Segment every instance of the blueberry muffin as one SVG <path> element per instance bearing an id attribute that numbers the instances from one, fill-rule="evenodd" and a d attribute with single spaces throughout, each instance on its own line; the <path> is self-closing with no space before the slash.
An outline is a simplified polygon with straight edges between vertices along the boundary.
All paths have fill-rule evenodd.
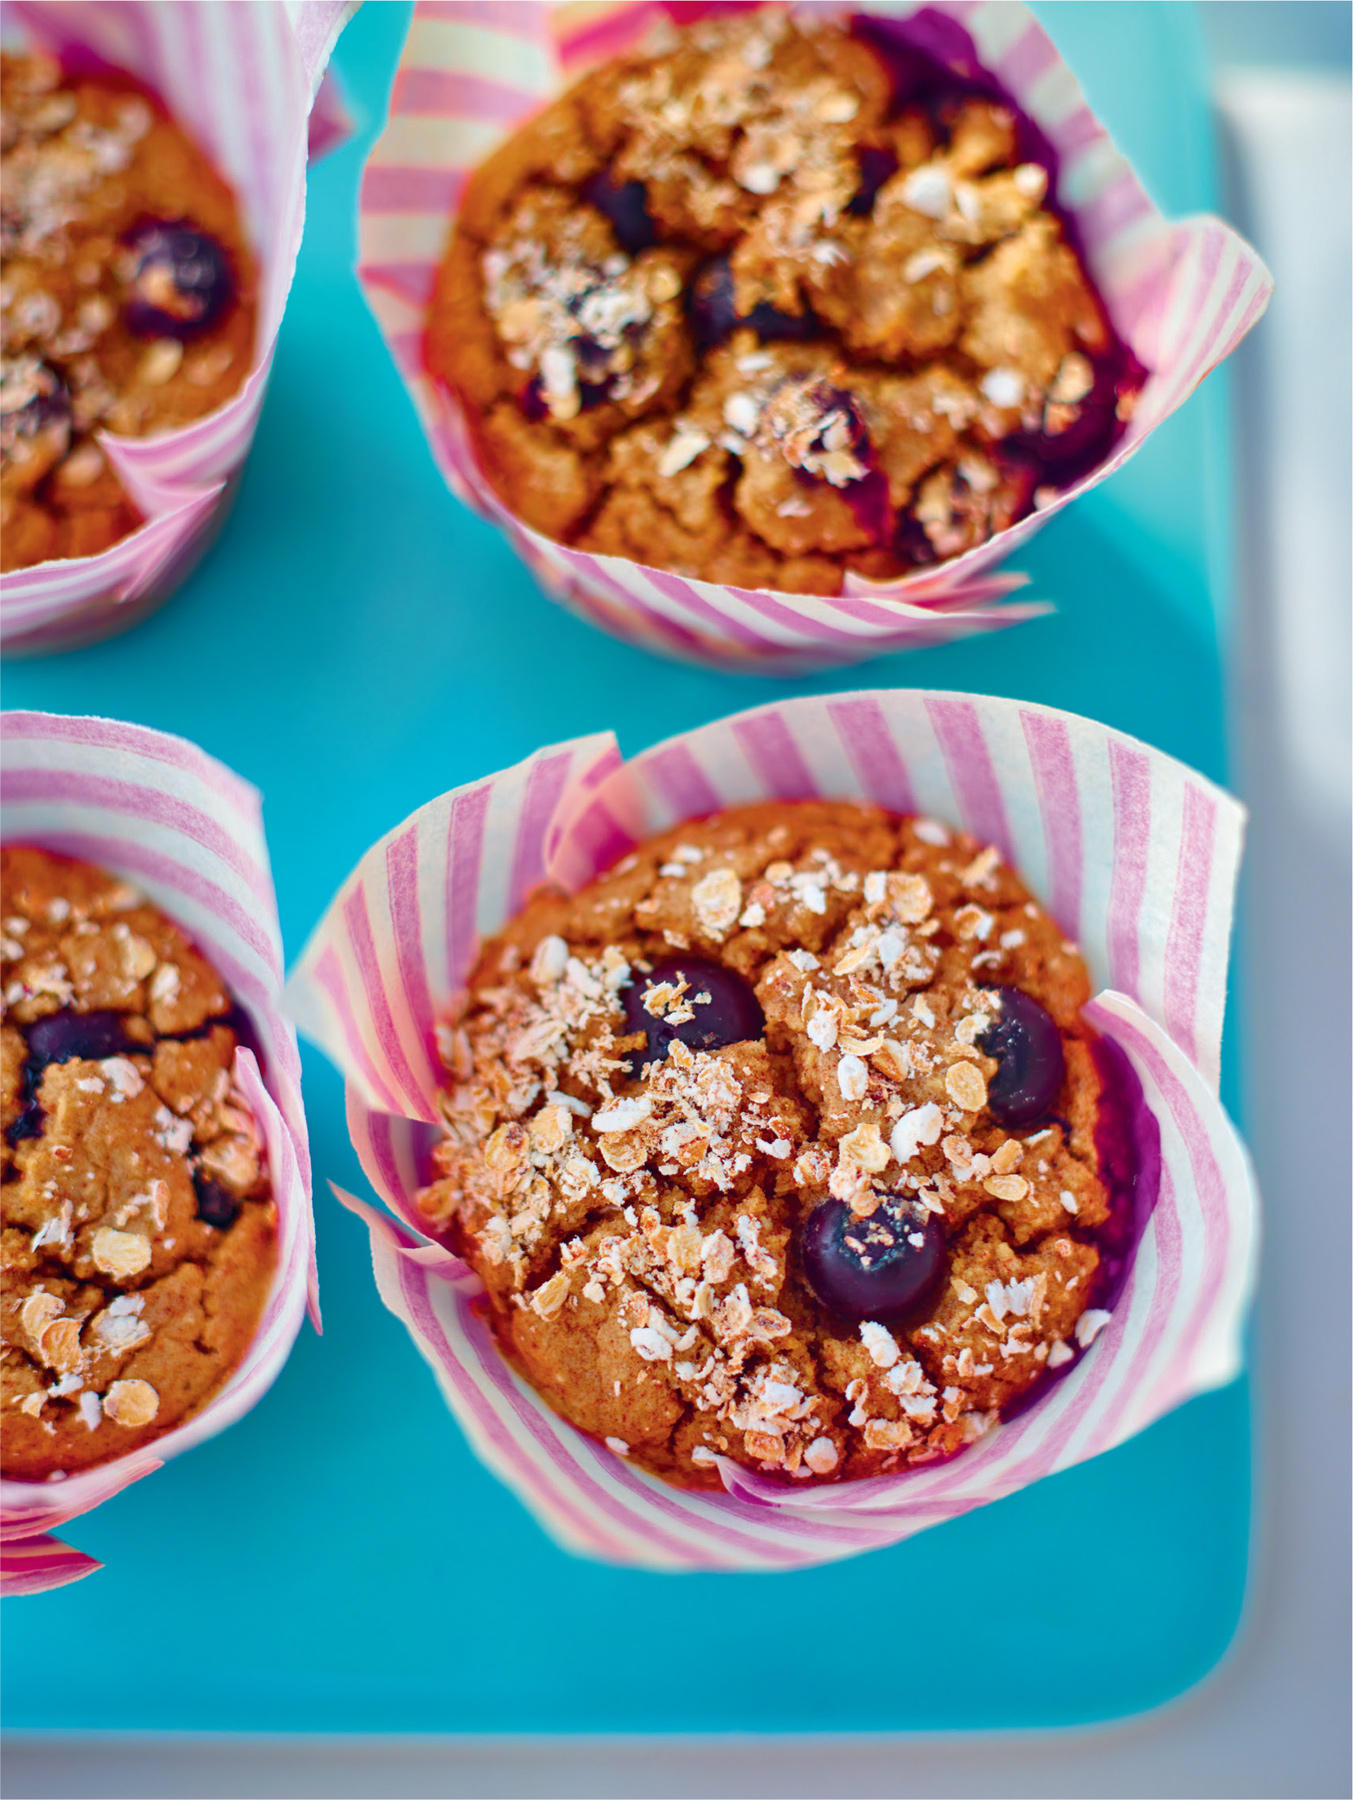
<path id="1" fill-rule="evenodd" d="M 77 1471 L 141 1447 L 197 1413 L 238 1367 L 259 1325 L 276 1266 L 276 1217 L 258 1127 L 232 1076 L 236 1044 L 250 1042 L 249 1028 L 213 968 L 177 927 L 130 886 L 88 865 L 26 846 L 0 850 L 2 995 L 0 1026 L 3 1183 L 0 1187 L 4 1280 L 0 1309 L 0 1469 L 6 1477 L 36 1480 Z"/>
<path id="2" fill-rule="evenodd" d="M 1054 201 L 1055 159 L 1042 136 L 994 89 L 901 48 L 886 22 L 802 17 L 769 8 L 674 29 L 665 47 L 595 69 L 505 143 L 470 179 L 436 286 L 427 333 L 427 364 L 464 402 L 489 479 L 515 516 L 558 541 L 716 582 L 822 594 L 839 592 L 846 571 L 886 580 L 958 555 L 989 539 L 1102 461 L 1120 432 L 1145 373 L 1113 332 Z"/>
<path id="3" fill-rule="evenodd" d="M 1107 1318 L 1132 1236 L 1134 1167 L 1120 1071 L 1079 1015 L 1090 989 L 1081 956 L 993 849 L 930 820 L 847 803 L 764 803 L 691 822 L 647 843 L 574 896 L 544 889 L 482 953 L 442 1043 L 447 1072 L 437 1179 L 419 1195 L 430 1228 L 473 1264 L 502 1350 L 554 1408 L 634 1463 L 680 1485 L 717 1487 L 717 1455 L 786 1481 L 863 1478 L 954 1454 L 1070 1366 Z"/>
<path id="4" fill-rule="evenodd" d="M 0 566 L 6 570 L 102 552 L 142 522 L 96 441 L 101 430 L 137 438 L 184 426 L 218 408 L 238 390 L 250 367 L 255 330 L 255 272 L 231 190 L 151 93 L 120 74 L 68 78 L 53 58 L 37 53 L 0 57 L 0 241 L 3 251 L 0 326 Z"/>

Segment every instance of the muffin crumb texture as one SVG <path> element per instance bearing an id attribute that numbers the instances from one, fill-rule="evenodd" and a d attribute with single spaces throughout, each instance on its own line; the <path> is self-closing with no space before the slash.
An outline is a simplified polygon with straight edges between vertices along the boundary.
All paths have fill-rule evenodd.
<path id="1" fill-rule="evenodd" d="M 0 239 L 4 263 L 0 299 L 0 567 L 7 570 L 100 553 L 136 529 L 142 518 L 97 439 L 101 432 L 139 438 L 181 427 L 217 409 L 236 393 L 250 368 L 255 328 L 255 272 L 231 190 L 149 90 L 113 70 L 96 77 L 65 75 L 56 59 L 38 51 L 0 57 Z"/>
<path id="2" fill-rule="evenodd" d="M 1096 1144 L 1107 1093 L 1080 1010 L 1090 993 L 1082 958 L 992 848 L 934 822 L 841 802 L 760 803 L 684 825 L 648 842 L 574 896 L 544 889 L 481 954 L 457 1017 L 443 1029 L 445 1137 L 434 1153 L 441 1176 L 419 1196 L 430 1227 L 474 1265 L 503 1351 L 555 1409 L 634 1463 L 681 1485 L 718 1487 L 717 1455 L 786 1482 L 865 1477 L 950 1455 L 983 1435 L 1009 1406 L 1074 1359 L 1104 1323 L 1097 1235 L 1116 1207 Z"/>
<path id="3" fill-rule="evenodd" d="M 147 1444 L 201 1410 L 239 1364 L 260 1322 L 276 1263 L 276 1221 L 260 1134 L 232 1073 L 243 1020 L 215 971 L 178 928 L 130 885 L 82 863 L 22 845 L 1 850 L 3 1184 L 0 1188 L 4 1281 L 0 1310 L 0 1464 L 6 1477 L 37 1480 L 73 1473 Z"/>
<path id="4" fill-rule="evenodd" d="M 847 573 L 885 581 L 962 554 L 1018 520 L 1102 461 L 1122 429 L 1145 373 L 1115 334 L 1049 196 L 1051 153 L 1026 120 L 991 90 L 901 47 L 884 24 L 798 17 L 770 8 L 670 29 L 662 47 L 599 67 L 506 141 L 470 178 L 440 274 L 427 327 L 428 366 L 463 398 L 489 480 L 516 517 L 554 540 L 711 581 L 791 592 L 837 594 Z"/>

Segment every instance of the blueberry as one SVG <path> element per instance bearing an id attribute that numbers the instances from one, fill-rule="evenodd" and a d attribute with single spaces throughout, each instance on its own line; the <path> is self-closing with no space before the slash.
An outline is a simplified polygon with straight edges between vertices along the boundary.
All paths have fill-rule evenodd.
<path id="1" fill-rule="evenodd" d="M 6 1140 L 12 1147 L 23 1140 L 42 1136 L 44 1112 L 35 1098 L 29 1098 L 19 1114 L 6 1129 L 5 1134 Z"/>
<path id="2" fill-rule="evenodd" d="M 85 1012 L 61 1011 L 41 1018 L 27 1028 L 28 1060 L 42 1067 L 75 1059 L 99 1060 L 120 1055 L 146 1053 L 147 1046 L 132 1039 L 126 1034 L 126 1014 L 110 1010 Z"/>
<path id="3" fill-rule="evenodd" d="M 811 390 L 811 399 L 822 416 L 837 414 L 842 415 L 849 431 L 849 449 L 862 461 L 872 464 L 872 454 L 868 428 L 855 395 L 845 388 L 824 380 L 814 384 Z"/>
<path id="4" fill-rule="evenodd" d="M 637 181 L 616 182 L 610 174 L 603 171 L 590 178 L 580 189 L 581 198 L 601 212 L 609 220 L 621 249 L 631 255 L 636 255 L 658 243 L 658 235 L 647 209 L 644 185 Z"/>
<path id="5" fill-rule="evenodd" d="M 583 413 L 592 410 L 609 399 L 613 384 L 610 363 L 614 353 L 591 338 L 584 336 L 570 340 L 570 346 L 574 353 L 579 373 L 579 408 Z"/>
<path id="6" fill-rule="evenodd" d="M 732 274 L 726 257 L 719 257 L 703 265 L 694 275 L 688 293 L 688 312 L 692 328 L 701 349 L 711 348 L 728 337 L 739 322 L 734 303 Z"/>
<path id="7" fill-rule="evenodd" d="M 220 1184 L 199 1174 L 194 1176 L 194 1185 L 197 1197 L 197 1216 L 208 1224 L 219 1229 L 224 1229 L 232 1224 L 240 1209 L 240 1201 Z"/>
<path id="8" fill-rule="evenodd" d="M 664 1059 L 675 1039 L 696 1051 L 713 1051 L 730 1044 L 762 1038 L 766 1019 L 751 987 L 737 972 L 701 957 L 688 956 L 659 962 L 647 976 L 641 976 L 620 992 L 627 1034 L 644 1032 L 647 1044 L 637 1059 L 637 1064 Z M 684 975 L 689 990 L 681 998 L 691 1004 L 694 1016 L 676 1025 L 654 1016 L 644 1007 L 643 996 L 650 986 L 677 985 Z"/>
<path id="9" fill-rule="evenodd" d="M 608 372 L 612 352 L 592 337 L 580 336 L 570 340 L 570 348 L 575 358 L 577 367 L 583 380 L 590 375 L 603 380 Z"/>
<path id="10" fill-rule="evenodd" d="M 1108 456 L 1123 428 L 1116 409 L 1121 395 L 1138 391 L 1147 373 L 1131 351 L 1119 343 L 1104 353 L 1091 359 L 1094 380 L 1090 391 L 1078 404 L 1078 417 L 1061 432 L 1036 431 L 1015 433 L 1003 441 L 1003 446 L 1035 464 L 1039 476 L 1058 486 L 1066 486 L 1088 474 Z"/>
<path id="11" fill-rule="evenodd" d="M 886 477 L 877 466 L 867 425 L 855 396 L 847 390 L 826 381 L 818 381 L 809 388 L 806 398 L 817 411 L 823 422 L 823 431 L 812 439 L 808 449 L 814 455 L 824 454 L 830 449 L 825 434 L 828 421 L 844 420 L 848 432 L 847 447 L 864 467 L 863 475 L 840 486 L 838 490 L 849 505 L 857 521 L 874 545 L 885 544 L 892 530 L 893 518 Z M 830 448 L 842 448 L 834 429 Z"/>
<path id="12" fill-rule="evenodd" d="M 902 1195 L 889 1194 L 866 1220 L 857 1218 L 846 1203 L 832 1199 L 817 1205 L 801 1229 L 798 1248 L 801 1265 L 809 1286 L 825 1308 L 843 1318 L 897 1323 L 923 1314 L 938 1296 L 946 1271 L 945 1236 L 940 1222 L 922 1203 Z"/>
<path id="13" fill-rule="evenodd" d="M 899 166 L 897 156 L 887 148 L 865 146 L 856 151 L 860 172 L 860 184 L 854 196 L 847 205 L 846 211 L 857 216 L 868 216 L 872 211 L 879 190 L 896 172 Z"/>
<path id="14" fill-rule="evenodd" d="M 518 404 L 525 417 L 531 422 L 540 423 L 549 417 L 549 410 L 543 395 L 543 387 L 539 377 L 533 377 L 518 395 Z"/>
<path id="15" fill-rule="evenodd" d="M 236 297 L 236 282 L 226 250 L 216 238 L 187 224 L 151 221 L 138 226 L 125 242 L 138 258 L 124 306 L 124 322 L 135 335 L 151 338 L 169 337 L 188 342 L 216 325 Z"/>
<path id="16" fill-rule="evenodd" d="M 780 340 L 801 341 L 817 337 L 821 328 L 816 316 L 809 311 L 800 316 L 784 314 L 762 301 L 743 316 L 735 308 L 733 278 L 727 256 L 719 256 L 709 260 L 696 271 L 688 290 L 687 305 L 691 326 L 700 350 L 708 350 L 726 339 L 738 325 L 748 326 L 764 341 Z"/>
<path id="17" fill-rule="evenodd" d="M 518 406 L 527 420 L 533 423 L 539 423 L 551 418 L 550 410 L 544 398 L 543 387 L 539 377 L 534 377 L 517 396 Z M 608 379 L 598 383 L 579 382 L 579 411 L 585 413 L 604 403 L 609 398 L 611 383 Z"/>
<path id="18" fill-rule="evenodd" d="M 848 432 L 847 447 L 866 468 L 867 474 L 855 483 L 846 483 L 847 487 L 863 484 L 869 473 L 878 472 L 868 428 L 856 396 L 848 390 L 825 380 L 813 384 L 808 396 L 822 419 L 824 434 L 827 420 L 843 419 Z M 819 452 L 842 447 L 835 437 L 829 443 L 822 434 L 814 439 L 812 448 Z"/>
<path id="19" fill-rule="evenodd" d="M 1054 1020 L 1039 1002 L 1015 987 L 999 989 L 1000 1018 L 978 1042 L 981 1049 L 999 1062 L 997 1072 L 988 1084 L 988 1107 L 995 1122 L 1006 1129 L 1033 1124 L 1050 1111 L 1064 1083 L 1065 1061 L 1060 1032 Z"/>
<path id="20" fill-rule="evenodd" d="M 126 1015 L 108 1010 L 87 1012 L 61 1011 L 45 1016 L 24 1029 L 28 1051 L 23 1066 L 23 1108 L 4 1133 L 10 1145 L 42 1135 L 44 1114 L 37 1097 L 45 1067 L 78 1058 L 98 1061 L 113 1056 L 145 1052 L 147 1047 L 126 1035 Z"/>
<path id="21" fill-rule="evenodd" d="M 898 513 L 891 547 L 894 554 L 905 567 L 925 567 L 937 561 L 935 549 L 921 522 L 909 510 L 903 510 Z"/>
<path id="22" fill-rule="evenodd" d="M 25 355 L 14 359 L 6 358 L 0 368 L 0 395 L 3 399 L 3 436 L 6 448 L 10 448 L 18 437 L 30 438 L 53 429 L 60 436 L 62 453 L 70 435 L 71 409 L 68 391 L 58 371 L 39 357 Z"/>
<path id="23" fill-rule="evenodd" d="M 887 543 L 892 523 L 892 511 L 886 478 L 879 469 L 871 469 L 862 479 L 849 483 L 840 490 L 861 529 L 868 533 L 872 544 L 876 546 Z"/>
<path id="24" fill-rule="evenodd" d="M 1006 446 L 1032 458 L 1055 483 L 1063 485 L 1079 478 L 1102 462 L 1109 452 L 1120 427 L 1116 414 L 1116 392 L 1114 382 L 1097 379 L 1095 386 L 1079 404 L 1079 416 L 1063 430 L 1055 433 L 1044 430 L 1017 433 L 1002 441 Z"/>
<path id="25" fill-rule="evenodd" d="M 766 302 L 759 302 L 740 322 L 750 327 L 762 341 L 808 341 L 821 335 L 821 327 L 817 316 L 809 310 L 800 315 L 784 314 Z"/>
<path id="26" fill-rule="evenodd" d="M 25 433 L 37 432 L 52 423 L 69 420 L 71 408 L 67 389 L 60 373 L 43 359 L 33 356 L 5 360 L 3 376 L 0 380 L 6 403 L 5 410 Z"/>

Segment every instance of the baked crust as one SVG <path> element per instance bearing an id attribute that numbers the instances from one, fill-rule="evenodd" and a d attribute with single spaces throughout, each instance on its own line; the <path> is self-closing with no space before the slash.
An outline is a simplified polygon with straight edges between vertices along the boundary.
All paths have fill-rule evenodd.
<path id="1" fill-rule="evenodd" d="M 199 1411 L 240 1363 L 260 1323 L 276 1265 L 276 1215 L 257 1126 L 233 1079 L 235 1048 L 247 1028 L 216 972 L 176 926 L 126 884 L 93 867 L 29 847 L 7 845 L 0 853 L 3 902 L 0 1113 L 3 1117 L 3 1184 L 0 1189 L 4 1281 L 0 1307 L 0 1467 L 6 1477 L 37 1480 L 86 1468 L 145 1445 Z M 104 1036 L 94 1054 L 62 1056 L 94 1028 Z"/>
<path id="2" fill-rule="evenodd" d="M 1114 1207 L 1095 1143 L 1104 1087 L 1081 1011 L 1090 991 L 1082 958 L 995 851 L 935 823 L 841 802 L 759 804 L 685 824 L 647 843 L 574 896 L 544 890 L 481 952 L 464 1005 L 444 1034 L 446 1138 L 435 1153 L 441 1176 L 419 1198 L 430 1225 L 475 1266 L 503 1350 L 556 1409 L 645 1468 L 679 1484 L 717 1486 L 714 1452 L 783 1479 L 862 1477 L 952 1454 L 1076 1352 L 1078 1324 L 1096 1299 L 1097 1235 Z M 936 1300 L 897 1329 L 830 1316 L 806 1280 L 800 1250 L 804 1223 L 820 1203 L 845 1201 L 860 1219 L 897 1191 L 921 1203 L 943 1224 L 945 1276 Z M 643 1064 L 622 1007 L 629 985 L 682 952 L 724 966 L 751 985 L 766 1019 L 762 1036 Z M 981 1045 L 1011 986 L 1038 999 L 1060 1031 L 1067 1075 L 1050 1114 L 1034 1126 L 1003 1130 L 986 1101 L 997 1063 Z M 668 991 L 645 1003 L 655 1017 L 687 1002 Z"/>
<path id="3" fill-rule="evenodd" d="M 1116 336 L 1047 196 L 1049 169 L 1024 155 L 1025 126 L 1013 110 L 938 68 L 919 102 L 898 103 L 886 53 L 839 22 L 764 9 L 675 30 L 666 48 L 596 68 L 512 136 L 470 177 L 435 288 L 426 337 L 427 366 L 463 399 L 492 485 L 518 519 L 558 541 L 712 581 L 828 595 L 849 573 L 886 580 L 963 553 L 1006 527 L 1107 455 L 1143 374 Z"/>

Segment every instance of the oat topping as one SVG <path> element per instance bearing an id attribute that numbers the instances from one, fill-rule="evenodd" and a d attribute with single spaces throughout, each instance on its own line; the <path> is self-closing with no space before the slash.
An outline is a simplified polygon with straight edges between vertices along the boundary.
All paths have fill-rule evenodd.
<path id="1" fill-rule="evenodd" d="M 927 821 L 900 820 L 872 808 L 817 802 L 749 807 L 685 826 L 650 843 L 573 898 L 545 891 L 482 953 L 461 1008 L 440 1036 L 448 1072 L 437 1180 L 419 1196 L 424 1214 L 481 1273 L 504 1348 L 566 1415 L 643 1466 L 676 1481 L 718 1486 L 717 1458 L 726 1456 L 786 1480 L 846 1479 L 951 1454 L 993 1427 L 1003 1405 L 1093 1341 L 1097 1230 L 1112 1210 L 1094 1143 L 1102 1086 L 1079 1011 L 1089 992 L 1083 964 L 993 849 Z M 938 1297 L 920 1317 L 847 1321 L 826 1311 L 805 1275 L 798 1243 L 806 1220 L 822 1205 L 843 1205 L 861 1268 L 882 1255 L 942 1230 L 946 1265 Z M 1061 1030 L 1068 1078 L 1053 1118 L 1005 1130 L 989 1110 L 999 1062 L 983 1047 L 1001 1019 L 1003 987 L 1036 995 Z M 712 961 L 754 995 L 765 1024 L 757 1036 L 722 1041 L 709 1023 L 736 1017 L 702 971 Z M 992 920 L 991 933 L 966 929 L 972 909 Z"/>
<path id="2" fill-rule="evenodd" d="M 633 410 L 652 399 L 662 379 L 649 365 L 648 340 L 654 334 L 671 336 L 679 313 L 674 306 L 683 286 L 679 263 L 659 253 L 632 259 L 607 245 L 606 235 L 588 213 L 564 209 L 549 192 L 525 197 L 509 224 L 505 243 L 484 250 L 481 261 L 485 301 L 512 367 L 535 376 L 542 407 L 558 423 L 576 418 L 585 401 L 599 396 Z"/>

